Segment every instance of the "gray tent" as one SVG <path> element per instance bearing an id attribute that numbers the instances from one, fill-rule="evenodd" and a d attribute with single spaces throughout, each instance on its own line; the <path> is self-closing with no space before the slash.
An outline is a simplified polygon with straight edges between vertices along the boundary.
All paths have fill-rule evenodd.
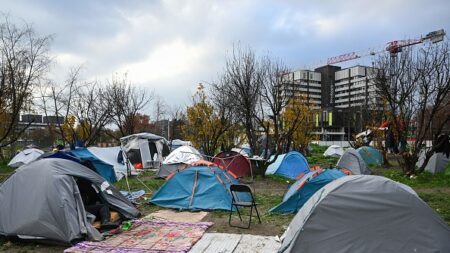
<path id="1" fill-rule="evenodd" d="M 425 171 L 427 171 L 434 174 L 436 173 L 445 172 L 447 166 L 450 162 L 450 157 L 447 157 L 447 155 L 443 153 L 434 153 L 429 160 L 425 167 Z M 423 163 L 425 159 L 425 152 L 421 152 L 419 158 L 418 162 L 416 164 L 417 167 L 420 167 Z"/>
<path id="2" fill-rule="evenodd" d="M 341 157 L 337 163 L 337 167 L 346 169 L 350 171 L 353 175 L 358 175 L 362 174 L 369 175 L 371 174 L 371 172 L 368 168 L 365 162 L 361 156 L 355 149 L 351 148 L 350 148 L 346 150 L 346 151 Z"/>
<path id="3" fill-rule="evenodd" d="M 7 180 L 0 187 L 0 235 L 11 236 L 18 236 L 23 238 L 46 239 L 69 243 L 81 239 L 102 240 L 100 233 L 87 221 L 85 210 L 76 180 L 84 180 L 90 183 L 98 192 L 100 197 L 111 209 L 120 213 L 123 218 L 128 219 L 137 218 L 140 214 L 138 210 L 111 185 L 95 172 L 84 166 L 73 161 L 56 158 L 48 158 L 39 160 L 21 167 Z"/>
<path id="4" fill-rule="evenodd" d="M 298 212 L 282 237 L 283 242 L 279 252 L 397 252 L 450 252 L 450 229 L 447 225 L 410 187 L 380 176 L 355 175 L 340 178 L 328 184 L 313 195 Z"/>

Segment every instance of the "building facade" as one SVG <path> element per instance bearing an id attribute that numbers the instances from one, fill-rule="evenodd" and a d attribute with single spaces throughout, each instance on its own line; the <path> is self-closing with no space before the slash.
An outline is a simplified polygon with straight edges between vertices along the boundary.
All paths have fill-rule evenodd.
<path id="1" fill-rule="evenodd" d="M 315 125 L 315 131 L 312 133 L 319 136 L 320 140 L 329 141 L 341 141 L 351 139 L 353 134 L 366 130 L 363 122 L 366 122 L 365 117 L 370 114 L 368 111 L 380 110 L 382 106 L 381 98 L 377 95 L 374 81 L 376 72 L 374 68 L 359 65 L 343 69 L 338 66 L 327 65 L 315 69 L 314 71 L 308 70 L 297 70 L 284 75 L 283 80 L 283 90 L 282 94 L 297 97 L 305 97 L 314 110 L 313 120 Z"/>

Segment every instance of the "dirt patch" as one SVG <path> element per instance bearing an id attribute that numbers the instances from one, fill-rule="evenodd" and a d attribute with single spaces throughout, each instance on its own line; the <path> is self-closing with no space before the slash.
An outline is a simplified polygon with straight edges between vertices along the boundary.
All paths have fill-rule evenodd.
<path id="1" fill-rule="evenodd" d="M 211 217 L 209 214 L 203 221 L 213 222 L 214 225 L 206 231 L 210 233 L 213 232 L 222 233 L 245 234 L 259 235 L 270 236 L 279 235 L 283 234 L 286 228 L 287 228 L 288 222 L 284 225 L 280 224 L 273 224 L 269 223 L 263 219 L 261 224 L 259 224 L 256 217 L 252 217 L 252 222 L 250 228 L 248 229 L 233 227 L 230 226 L 228 222 L 228 215 L 225 217 Z M 237 215 L 233 214 L 232 225 L 247 226 L 248 222 L 248 217 L 243 217 L 243 222 L 240 222 Z"/>

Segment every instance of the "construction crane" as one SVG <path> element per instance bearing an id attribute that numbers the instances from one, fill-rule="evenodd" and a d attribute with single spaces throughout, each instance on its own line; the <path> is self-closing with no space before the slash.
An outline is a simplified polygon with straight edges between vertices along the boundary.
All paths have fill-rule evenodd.
<path id="1" fill-rule="evenodd" d="M 446 33 L 443 29 L 438 30 L 429 33 L 425 36 L 419 38 L 403 40 L 396 40 L 388 42 L 385 47 L 375 49 L 371 49 L 358 52 L 352 52 L 328 58 L 327 60 L 327 64 L 330 65 L 338 63 L 352 60 L 360 58 L 371 55 L 375 55 L 382 52 L 386 51 L 390 53 L 393 58 L 396 54 L 402 51 L 403 48 L 418 44 L 420 44 L 428 41 L 432 43 L 437 43 L 443 40 Z"/>

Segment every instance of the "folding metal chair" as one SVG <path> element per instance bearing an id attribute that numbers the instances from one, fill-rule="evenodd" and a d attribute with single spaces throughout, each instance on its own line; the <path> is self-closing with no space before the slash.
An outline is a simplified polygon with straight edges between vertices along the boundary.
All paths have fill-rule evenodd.
<path id="1" fill-rule="evenodd" d="M 230 185 L 230 190 L 232 197 L 232 201 L 230 210 L 229 221 L 229 225 L 232 227 L 246 228 L 246 229 L 250 228 L 251 221 L 253 208 L 255 209 L 259 222 L 260 224 L 261 222 L 260 217 L 257 208 L 257 204 L 256 204 L 251 190 L 249 186 L 240 184 L 232 184 L 234 185 Z M 240 214 L 239 208 L 244 207 L 250 207 L 250 213 L 249 222 L 247 227 L 232 225 L 231 220 L 233 209 L 233 207 L 235 207 L 239 216 L 240 221 L 242 221 L 241 212 Z M 244 201 L 240 200 L 237 194 L 238 193 L 248 193 L 252 200 L 248 201 Z"/>

